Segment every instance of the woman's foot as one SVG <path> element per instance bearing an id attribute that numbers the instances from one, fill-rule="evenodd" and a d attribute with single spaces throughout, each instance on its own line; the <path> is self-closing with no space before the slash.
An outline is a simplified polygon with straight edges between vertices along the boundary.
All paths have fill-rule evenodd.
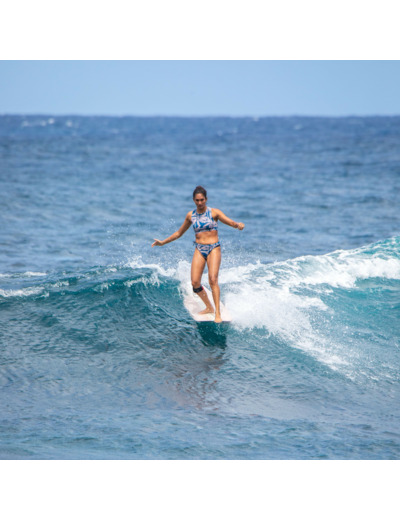
<path id="1" fill-rule="evenodd" d="M 197 314 L 199 314 L 203 315 L 204 314 L 214 313 L 214 309 L 212 307 L 208 308 L 208 307 L 202 311 Z"/>
<path id="2" fill-rule="evenodd" d="M 222 319 L 220 314 L 219 314 L 215 316 L 215 318 L 214 322 L 217 323 L 222 323 Z"/>

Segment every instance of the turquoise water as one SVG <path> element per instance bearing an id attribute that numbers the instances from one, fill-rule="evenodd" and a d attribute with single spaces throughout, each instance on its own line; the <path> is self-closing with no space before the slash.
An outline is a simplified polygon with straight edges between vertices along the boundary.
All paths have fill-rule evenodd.
<path id="1" fill-rule="evenodd" d="M 0 233 L 0 458 L 5 459 L 398 459 L 400 454 L 400 351 L 400 221 L 398 207 L 400 188 L 400 118 L 104 118 L 37 116 L 1 116 L 0 121 L 0 201 L 2 207 Z M 209 205 L 246 224 L 243 233 L 220 224 L 223 259 L 220 274 L 221 295 L 233 318 L 233 324 L 193 323 L 182 302 L 190 277 L 193 235 L 191 229 L 178 241 L 161 248 L 150 248 L 153 238 L 165 238 L 179 227 L 192 206 L 191 193 L 199 183 L 209 190 Z"/>

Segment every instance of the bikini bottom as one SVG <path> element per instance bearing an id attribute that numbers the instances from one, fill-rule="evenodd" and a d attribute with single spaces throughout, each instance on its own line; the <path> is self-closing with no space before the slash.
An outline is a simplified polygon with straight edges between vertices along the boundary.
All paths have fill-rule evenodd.
<path id="1" fill-rule="evenodd" d="M 219 241 L 217 243 L 211 244 L 204 244 L 194 243 L 199 252 L 201 253 L 204 258 L 205 259 L 206 259 L 213 249 L 217 247 L 221 247 L 221 245 Z"/>

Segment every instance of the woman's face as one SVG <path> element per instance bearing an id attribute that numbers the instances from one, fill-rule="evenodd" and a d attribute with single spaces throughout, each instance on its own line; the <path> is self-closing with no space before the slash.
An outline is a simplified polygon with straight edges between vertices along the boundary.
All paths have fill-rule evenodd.
<path id="1" fill-rule="evenodd" d="M 203 194 L 199 193 L 195 195 L 195 196 L 193 199 L 196 205 L 198 213 L 199 212 L 201 212 L 205 210 L 207 199 Z"/>

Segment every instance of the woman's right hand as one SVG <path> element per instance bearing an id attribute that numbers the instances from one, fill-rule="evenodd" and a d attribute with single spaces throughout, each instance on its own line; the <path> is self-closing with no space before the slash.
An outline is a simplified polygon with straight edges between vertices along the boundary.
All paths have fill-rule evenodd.
<path id="1" fill-rule="evenodd" d="M 165 245 L 162 243 L 164 242 L 157 239 L 153 239 L 155 240 L 151 247 L 157 246 L 161 246 Z"/>

